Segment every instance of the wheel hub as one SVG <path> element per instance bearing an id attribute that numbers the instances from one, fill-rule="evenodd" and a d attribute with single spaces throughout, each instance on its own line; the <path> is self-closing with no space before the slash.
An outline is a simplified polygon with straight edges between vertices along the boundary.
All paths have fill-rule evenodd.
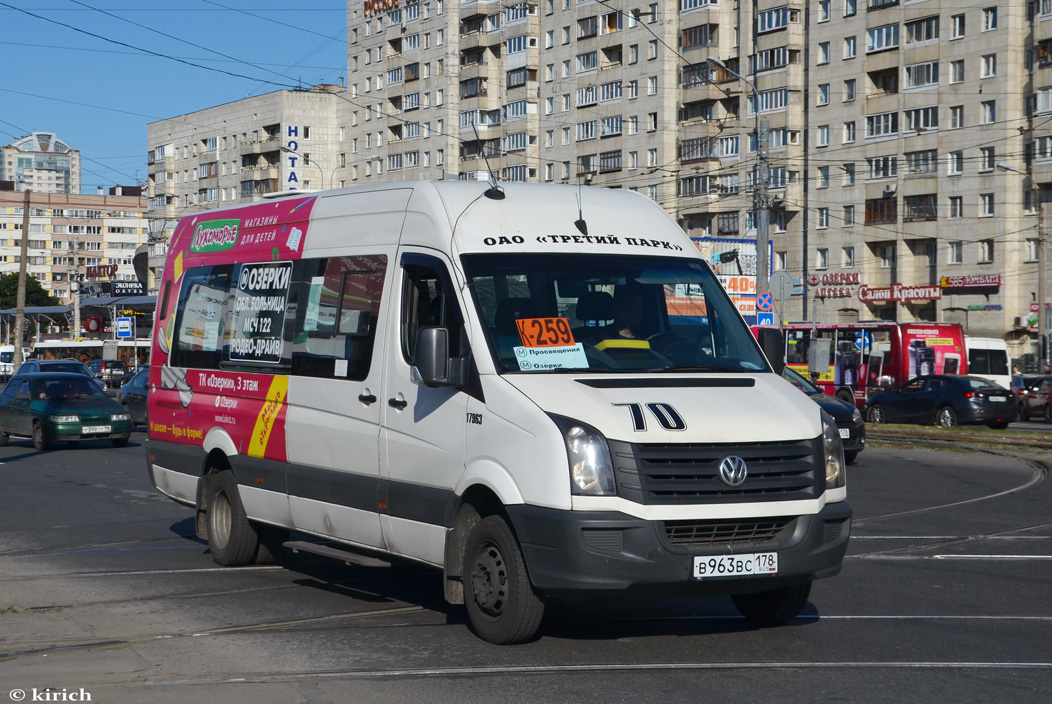
<path id="1" fill-rule="evenodd" d="M 471 577 L 473 594 L 476 603 L 487 615 L 498 616 L 503 612 L 506 603 L 507 593 L 507 575 L 505 562 L 502 554 L 496 546 L 489 544 L 480 548 L 476 558 Z"/>
<path id="2" fill-rule="evenodd" d="M 210 508 L 211 529 L 212 537 L 218 548 L 222 549 L 228 544 L 231 532 L 232 510 L 225 493 L 220 493 L 216 495 Z"/>

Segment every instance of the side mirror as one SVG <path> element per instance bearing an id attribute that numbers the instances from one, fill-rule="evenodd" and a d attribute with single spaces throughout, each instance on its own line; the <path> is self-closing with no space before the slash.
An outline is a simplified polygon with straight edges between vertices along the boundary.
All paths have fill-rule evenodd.
<path id="1" fill-rule="evenodd" d="M 449 354 L 448 329 L 441 327 L 423 327 L 418 330 L 416 341 L 415 353 L 412 368 L 412 379 L 413 383 L 430 387 L 436 387 L 449 385 Z"/>
<path id="2" fill-rule="evenodd" d="M 785 342 L 781 332 L 777 329 L 764 327 L 758 330 L 758 341 L 773 369 L 776 374 L 781 374 L 785 366 Z"/>

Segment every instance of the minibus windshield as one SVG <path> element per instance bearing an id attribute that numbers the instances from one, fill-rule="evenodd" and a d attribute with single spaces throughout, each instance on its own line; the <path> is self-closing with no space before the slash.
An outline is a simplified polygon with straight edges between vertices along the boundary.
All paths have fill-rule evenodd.
<path id="1" fill-rule="evenodd" d="M 700 260 L 666 257 L 577 254 L 479 254 L 463 256 L 464 269 L 498 369 L 504 372 L 739 372 L 769 371 L 758 345 L 714 275 Z"/>

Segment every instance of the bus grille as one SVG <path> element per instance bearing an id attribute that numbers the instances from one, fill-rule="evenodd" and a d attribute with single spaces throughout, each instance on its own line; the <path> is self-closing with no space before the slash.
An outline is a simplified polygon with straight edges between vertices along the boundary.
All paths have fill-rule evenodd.
<path id="1" fill-rule="evenodd" d="M 618 496 L 643 504 L 658 505 L 702 503 L 717 504 L 814 499 L 821 495 L 824 488 L 824 474 L 819 471 L 821 454 L 820 437 L 812 440 L 745 444 L 633 444 L 614 441 L 609 442 L 615 468 Z M 741 486 L 731 488 L 720 479 L 719 464 L 728 456 L 737 456 L 745 460 L 749 474 Z"/>
<path id="2" fill-rule="evenodd" d="M 732 545 L 739 546 L 756 545 L 773 542 L 777 536 L 794 518 L 788 517 L 775 517 L 762 519 L 702 521 L 665 521 L 665 533 L 672 546 L 685 549 L 710 547 L 716 545 Z"/>

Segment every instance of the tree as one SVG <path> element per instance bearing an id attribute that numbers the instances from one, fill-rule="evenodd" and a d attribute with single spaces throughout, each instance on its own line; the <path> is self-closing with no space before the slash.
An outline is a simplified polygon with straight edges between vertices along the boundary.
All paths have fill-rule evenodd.
<path id="1" fill-rule="evenodd" d="M 27 275 L 25 303 L 26 307 L 49 306 L 61 305 L 61 301 L 51 296 L 47 292 L 34 277 Z M 9 273 L 0 276 L 0 310 L 14 309 L 17 305 L 17 298 L 19 273 Z"/>

